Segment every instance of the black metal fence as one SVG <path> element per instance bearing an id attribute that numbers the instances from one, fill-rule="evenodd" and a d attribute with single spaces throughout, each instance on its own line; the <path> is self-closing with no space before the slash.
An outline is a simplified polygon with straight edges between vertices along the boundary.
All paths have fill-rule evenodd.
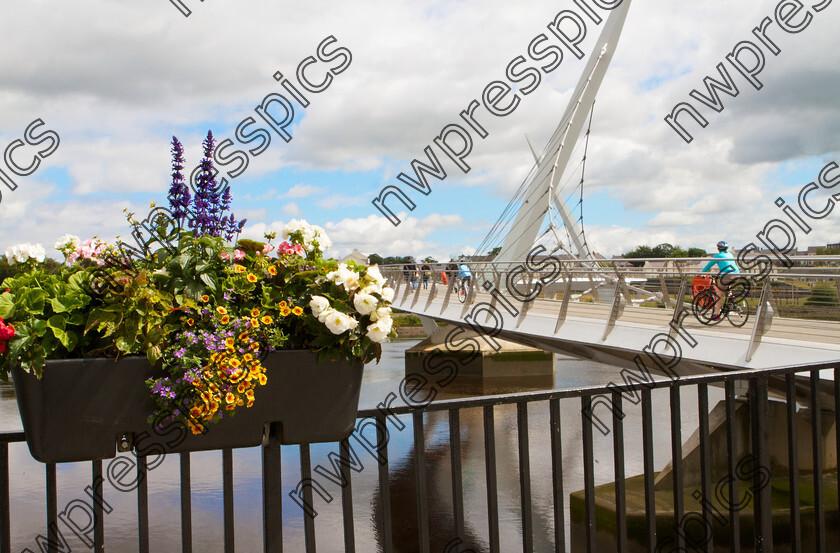
<path id="1" fill-rule="evenodd" d="M 358 426 L 375 425 L 377 438 L 367 442 L 378 463 L 378 486 L 368 514 L 354 515 L 353 473 L 360 470 L 347 438 L 337 448 L 334 478 L 341 484 L 342 530 L 334 529 L 333 536 L 343 535 L 343 543 L 316 544 L 317 516 L 303 516 L 304 550 L 356 551 L 356 532 L 360 519 L 376 526 L 376 543 L 380 552 L 502 552 L 503 530 L 513 531 L 522 551 L 546 551 L 535 543 L 535 531 L 556 551 L 774 551 L 837 551 L 840 492 L 836 466 L 826 469 L 824 462 L 836 463 L 840 450 L 840 366 L 826 365 L 760 371 L 744 371 L 662 380 L 642 385 L 603 386 L 435 401 L 421 407 L 397 404 L 359 412 Z M 263 550 L 268 553 L 284 551 L 284 505 L 281 446 L 270 428 L 262 449 Z M 501 524 L 496 418 L 497 410 L 514 410 L 519 503 L 514 530 L 508 520 Z M 479 409 L 483 444 L 484 513 L 465 508 L 465 472 L 462 450 L 462 414 Z M 414 470 L 411 496 L 392 488 L 394 461 L 389 455 L 387 427 L 400 417 L 413 434 L 408 466 Z M 17 468 L 10 466 L 9 443 L 24 441 L 23 432 L 0 433 L 0 553 L 11 553 L 10 480 Z M 68 551 L 57 535 L 60 523 L 56 464 L 44 464 L 46 513 L 43 534 L 37 542 L 43 551 Z M 90 538 L 89 550 L 106 551 L 103 505 L 103 460 L 91 461 L 91 481 L 86 504 L 93 517 L 84 535 Z M 195 529 L 192 519 L 190 454 L 180 454 L 180 505 L 181 551 L 192 552 Z M 235 551 L 233 452 L 222 450 L 224 552 Z M 143 553 L 150 550 L 149 498 L 146 457 L 137 458 L 137 550 Z M 314 480 L 309 445 L 300 445 L 299 505 L 312 507 L 326 491 Z M 654 426 L 669 417 L 671 474 L 656 483 Z M 448 419 L 448 455 L 427 459 L 427 418 L 433 414 Z M 696 393 L 698 465 L 689 461 L 684 446 L 690 428 L 683 428 L 683 402 Z M 580 491 L 564 489 L 564 471 L 568 471 L 569 436 L 579 436 L 583 476 Z M 430 488 L 447 490 L 446 513 L 429 515 Z M 709 388 L 722 389 L 722 420 L 710 421 Z M 642 455 L 643 475 L 627 478 L 626 464 L 629 449 Z M 551 497 L 550 514 L 536 513 L 532 499 L 534 488 Z M 551 474 L 532 472 L 532 454 L 550 455 Z M 642 443 L 626 443 L 625 423 L 640 420 Z M 448 483 L 430 480 L 429 464 L 447 465 Z M 528 417 L 538 409 L 549 411 L 545 428 L 531 428 Z M 486 533 L 478 538 L 465 525 L 465 518 L 481 517 Z M 595 441 L 610 440 L 612 460 L 596 458 Z M 413 520 L 406 520 L 404 502 L 413 502 Z M 770 404 L 784 412 L 782 419 L 770 415 Z M 811 466 L 803 466 L 800 459 L 810 449 Z M 750 414 L 738 419 L 738 401 Z M 723 454 L 725 468 L 712 462 Z M 25 544 L 15 544 L 14 552 L 25 551 Z M 560 404 L 577 404 L 571 413 Z M 800 421 L 809 419 L 810 431 Z"/>

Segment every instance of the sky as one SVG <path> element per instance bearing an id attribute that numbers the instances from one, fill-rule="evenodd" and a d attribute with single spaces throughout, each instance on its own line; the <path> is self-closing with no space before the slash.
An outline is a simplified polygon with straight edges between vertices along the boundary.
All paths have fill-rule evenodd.
<path id="1" fill-rule="evenodd" d="M 578 13 L 587 30 L 579 47 L 588 57 L 603 26 L 585 15 L 583 5 L 600 19 L 608 17 L 607 0 L 532 0 L 522 5 L 500 0 L 363 0 L 356 2 L 272 2 L 268 0 L 181 0 L 120 1 L 90 0 L 2 0 L 0 27 L 0 143 L 4 156 L 0 168 L 18 185 L 14 192 L 0 182 L 0 253 L 19 242 L 43 243 L 49 255 L 61 259 L 52 244 L 65 233 L 108 240 L 129 235 L 123 209 L 142 215 L 152 202 L 165 206 L 171 178 L 170 141 L 174 135 L 184 144 L 189 168 L 200 162 L 202 139 L 210 129 L 219 141 L 231 139 L 227 155 L 240 150 L 240 161 L 228 161 L 222 172 L 245 167 L 230 183 L 235 216 L 248 219 L 242 237 L 257 238 L 297 217 L 324 227 L 334 244 L 330 253 L 339 258 L 355 248 L 366 254 L 443 258 L 474 253 L 534 164 L 526 134 L 540 151 L 558 125 L 585 65 L 546 28 L 563 9 Z M 840 67 L 837 5 L 828 0 L 808 0 L 798 12 L 795 0 L 687 3 L 670 0 L 635 0 L 596 101 L 586 155 L 583 203 L 577 206 L 583 147 L 579 142 L 564 178 L 575 216 L 582 216 L 588 245 L 607 256 L 663 242 L 712 250 L 719 239 L 741 248 L 782 212 L 774 203 L 779 196 L 795 207 L 799 191 L 840 155 Z M 519 103 L 509 115 L 493 116 L 482 106 L 474 114 L 487 136 L 472 131 L 473 146 L 463 171 L 432 142 L 449 124 L 466 122 L 458 115 L 494 81 L 510 82 L 505 69 L 519 55 L 541 77 L 526 95 L 529 78 L 513 84 Z M 431 145 L 447 177 L 430 179 L 427 196 L 397 180 L 415 159 L 429 163 L 424 150 Z M 840 208 L 797 235 L 798 248 L 840 241 Z M 752 42 L 765 60 L 755 88 L 726 58 L 743 41 Z M 279 95 L 293 108 L 286 141 L 259 116 L 261 102 Z M 387 185 L 398 185 L 416 206 L 411 211 L 390 199 L 401 222 L 396 228 L 371 202 Z M 692 89 L 709 96 L 704 77 L 722 79 L 719 63 L 739 92 L 733 96 L 721 92 L 719 113 L 690 96 Z M 690 102 L 709 123 L 704 129 L 683 115 L 679 119 L 694 139 L 688 144 L 663 120 L 679 102 Z M 529 45 L 542 33 L 565 54 L 558 68 L 540 71 L 551 59 L 531 60 Z M 275 101 L 262 111 L 284 126 L 284 104 Z M 823 207 L 834 190 L 819 189 L 809 196 L 813 205 Z M 766 18 L 765 34 L 776 54 L 752 32 Z M 30 175 L 13 175 L 9 162 L 23 169 L 41 159 Z M 738 58 L 748 68 L 758 60 L 742 49 Z M 801 28 L 796 32 L 783 31 L 776 17 Z M 575 35 L 570 18 L 560 28 L 569 36 Z M 285 87 L 274 78 L 279 73 L 291 84 Z M 298 91 L 308 105 L 295 99 L 289 89 Z M 271 140 L 256 139 L 258 128 Z"/>

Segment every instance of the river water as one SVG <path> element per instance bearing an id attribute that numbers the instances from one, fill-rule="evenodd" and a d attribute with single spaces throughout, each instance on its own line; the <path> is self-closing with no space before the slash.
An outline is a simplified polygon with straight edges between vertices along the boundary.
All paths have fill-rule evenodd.
<path id="1" fill-rule="evenodd" d="M 46 515 L 44 466 L 31 458 L 25 444 L 10 445 L 12 552 L 38 551 L 37 536 L 44 532 Z M 425 416 L 427 475 L 432 551 L 444 553 L 445 545 L 453 540 L 448 419 L 446 413 L 430 413 Z M 501 551 L 521 550 L 521 522 L 516 407 L 500 406 L 495 409 Z M 467 545 L 477 552 L 488 550 L 482 409 L 461 411 L 462 463 Z M 220 451 L 192 453 L 192 520 L 194 551 L 207 553 L 223 551 L 222 459 Z M 402 417 L 405 431 L 389 425 L 390 439 L 388 447 L 395 552 L 417 551 L 412 425 L 410 417 Z M 530 464 L 535 551 L 553 550 L 553 513 L 548 404 L 544 402 L 529 405 Z M 237 552 L 262 552 L 261 449 L 251 448 L 234 450 L 234 491 Z M 151 552 L 180 551 L 180 487 L 178 457 L 171 454 L 148 474 Z M 537 389 L 559 389 L 621 381 L 618 369 L 608 365 L 556 356 L 554 381 L 532 386 L 516 385 L 466 389 L 449 386 L 439 398 L 512 392 Z M 355 448 L 363 467 L 352 479 L 357 552 L 380 552 L 377 463 L 360 447 Z M 366 366 L 359 407 L 372 409 L 391 392 L 396 392 L 404 374 L 403 352 L 418 340 L 401 340 L 385 345 L 381 363 Z M 105 500 L 111 509 L 105 516 L 105 542 L 107 551 L 135 551 L 137 547 L 137 495 L 118 491 L 107 482 L 103 485 Z M 569 493 L 583 489 L 580 400 L 561 400 L 564 489 L 567 510 Z M 298 446 L 282 447 L 283 514 L 284 551 L 304 551 L 303 510 L 288 497 L 300 479 Z M 321 478 L 324 487 L 335 499 L 329 503 L 315 495 L 317 546 L 320 552 L 343 552 L 342 516 L 339 486 Z M 75 499 L 87 499 L 83 489 L 90 484 L 90 463 L 58 464 L 58 510 Z M 668 390 L 653 390 L 655 469 L 659 470 L 670 460 Z M 626 475 L 642 474 L 640 405 L 625 404 Z M 613 481 L 612 437 L 595 432 L 595 485 Z M 0 383 L 0 431 L 19 430 L 21 425 L 11 384 Z M 697 427 L 696 388 L 684 386 L 682 400 L 683 442 Z M 336 444 L 318 444 L 311 446 L 312 464 L 330 467 L 327 456 Z M 88 546 L 60 525 L 72 551 L 89 551 Z M 710 389 L 710 405 L 723 397 L 719 390 Z"/>

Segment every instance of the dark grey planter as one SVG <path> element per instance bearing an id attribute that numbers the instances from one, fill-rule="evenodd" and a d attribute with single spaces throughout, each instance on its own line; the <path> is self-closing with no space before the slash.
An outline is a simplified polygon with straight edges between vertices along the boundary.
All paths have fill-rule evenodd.
<path id="1" fill-rule="evenodd" d="M 104 358 L 48 361 L 40 380 L 18 368 L 13 370 L 15 390 L 28 446 L 33 457 L 41 462 L 70 462 L 114 457 L 120 440 L 125 435 L 138 453 L 150 455 L 163 453 L 257 446 L 261 445 L 265 424 L 275 423 L 281 443 L 290 444 L 338 441 L 350 435 L 354 427 L 358 406 L 363 369 L 362 362 L 328 361 L 318 364 L 316 354 L 308 351 L 283 351 L 270 353 L 264 363 L 268 382 L 255 391 L 256 401 L 251 408 L 238 407 L 235 415 L 208 426 L 205 435 L 194 435 L 180 423 L 169 422 L 165 427 L 154 429 L 146 420 L 156 407 L 145 382 L 146 378 L 162 375 L 162 370 L 151 366 L 144 357 L 130 357 L 119 360 Z"/>

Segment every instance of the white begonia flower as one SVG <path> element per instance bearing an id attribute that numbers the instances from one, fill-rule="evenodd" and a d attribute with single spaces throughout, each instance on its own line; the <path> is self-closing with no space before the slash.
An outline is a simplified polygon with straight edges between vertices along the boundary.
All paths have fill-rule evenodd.
<path id="1" fill-rule="evenodd" d="M 366 276 L 370 278 L 374 283 L 381 287 L 385 284 L 386 280 L 381 273 L 377 265 L 373 265 L 368 267 L 366 271 Z"/>
<path id="2" fill-rule="evenodd" d="M 382 318 L 391 317 L 392 312 L 390 307 L 379 307 L 370 314 L 371 320 L 376 321 Z"/>
<path id="3" fill-rule="evenodd" d="M 61 237 L 57 241 L 54 246 L 58 251 L 66 250 L 70 250 L 74 251 L 78 249 L 81 244 L 81 240 L 78 236 L 66 234 Z"/>
<path id="4" fill-rule="evenodd" d="M 390 302 L 393 300 L 395 292 L 393 288 L 386 286 L 382 288 L 381 296 L 384 301 Z"/>
<path id="5" fill-rule="evenodd" d="M 367 328 L 367 335 L 370 340 L 377 343 L 385 342 L 392 328 L 393 322 L 392 317 L 384 317 L 379 319 L 373 324 L 369 325 Z"/>
<path id="6" fill-rule="evenodd" d="M 381 288 L 374 284 L 368 284 L 359 290 L 359 293 L 370 294 L 381 294 Z"/>
<path id="7" fill-rule="evenodd" d="M 372 295 L 364 293 L 357 292 L 354 297 L 354 305 L 357 311 L 362 315 L 367 315 L 377 309 L 378 299 Z"/>
<path id="8" fill-rule="evenodd" d="M 333 307 L 328 307 L 319 313 L 317 316 L 318 321 L 322 323 L 325 323 L 327 319 L 332 313 L 337 311 Z"/>
<path id="9" fill-rule="evenodd" d="M 330 308 L 329 301 L 326 297 L 314 295 L 310 300 L 309 305 L 312 310 L 313 315 L 317 318 L 327 309 Z"/>
<path id="10" fill-rule="evenodd" d="M 326 318 L 325 323 L 327 327 L 333 334 L 338 335 L 343 333 L 349 330 L 354 329 L 358 326 L 358 322 L 351 317 L 334 309 L 333 309 Z"/>
<path id="11" fill-rule="evenodd" d="M 327 278 L 334 282 L 336 285 L 344 287 L 346 291 L 350 292 L 359 288 L 359 274 L 353 271 L 343 262 L 336 271 L 333 271 L 327 274 Z"/>

